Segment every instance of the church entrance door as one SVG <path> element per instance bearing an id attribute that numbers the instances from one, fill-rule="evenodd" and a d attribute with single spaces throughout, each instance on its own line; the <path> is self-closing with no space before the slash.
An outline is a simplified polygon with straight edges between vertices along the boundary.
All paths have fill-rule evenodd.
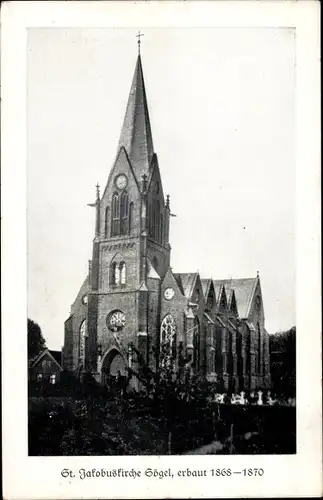
<path id="1" fill-rule="evenodd" d="M 126 363 L 123 357 L 117 349 L 112 349 L 106 356 L 103 362 L 102 369 L 102 380 L 104 385 L 108 385 L 110 380 L 110 382 L 117 382 L 120 377 L 127 377 L 127 370 Z"/>

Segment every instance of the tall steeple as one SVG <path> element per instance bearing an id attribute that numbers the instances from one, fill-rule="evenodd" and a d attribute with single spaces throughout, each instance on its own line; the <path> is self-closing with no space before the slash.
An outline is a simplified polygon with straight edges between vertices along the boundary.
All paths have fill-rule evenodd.
<path id="1" fill-rule="evenodd" d="M 142 175 L 148 173 L 152 157 L 154 152 L 148 108 L 143 73 L 140 53 L 138 53 L 136 65 L 129 96 L 125 115 L 119 141 L 118 152 L 123 146 L 127 153 L 138 181 L 140 181 Z"/>

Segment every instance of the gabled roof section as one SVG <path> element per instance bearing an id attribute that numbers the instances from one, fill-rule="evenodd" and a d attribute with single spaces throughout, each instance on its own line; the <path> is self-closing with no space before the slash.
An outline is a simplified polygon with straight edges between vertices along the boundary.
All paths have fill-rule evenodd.
<path id="1" fill-rule="evenodd" d="M 227 310 L 227 299 L 225 287 L 222 285 L 220 288 L 220 293 L 218 301 L 218 307 L 217 309 L 219 313 L 225 313 Z"/>
<path id="2" fill-rule="evenodd" d="M 191 308 L 189 306 L 184 312 L 185 315 L 187 319 L 194 319 L 195 317 L 193 312 Z"/>
<path id="3" fill-rule="evenodd" d="M 230 313 L 235 316 L 238 316 L 238 312 L 236 300 L 235 293 L 234 289 L 230 289 L 229 292 L 229 299 L 228 304 Z"/>
<path id="4" fill-rule="evenodd" d="M 148 269 L 147 272 L 147 278 L 149 278 L 160 279 L 160 278 L 159 274 L 158 274 L 149 258 L 147 258 Z"/>
<path id="5" fill-rule="evenodd" d="M 219 288 L 221 285 L 225 286 L 228 295 L 229 290 L 233 289 L 235 293 L 236 305 L 237 305 L 238 313 L 240 318 L 247 318 L 249 313 L 251 303 L 255 288 L 256 288 L 258 277 L 254 278 L 229 279 L 225 280 L 215 280 L 214 283 L 215 288 Z"/>
<path id="6" fill-rule="evenodd" d="M 218 322 L 219 326 L 223 327 L 226 327 L 226 325 L 223 320 L 223 319 L 218 316 L 215 317 L 215 321 L 216 325 Z"/>
<path id="7" fill-rule="evenodd" d="M 108 180 L 105 187 L 101 200 L 105 197 L 107 191 L 110 184 L 112 178 L 115 174 L 115 171 L 119 163 L 123 161 L 126 162 L 127 167 L 128 169 L 128 166 L 132 176 L 133 176 L 137 186 L 137 187 L 140 192 L 140 179 L 138 180 L 135 173 L 129 158 L 129 156 L 124 146 L 121 146 L 118 150 L 116 158 L 113 166 L 109 173 Z M 124 165 L 122 170 L 124 170 Z"/>
<path id="8" fill-rule="evenodd" d="M 222 289 L 224 285 L 223 284 L 218 282 L 218 280 L 213 280 L 214 289 L 215 293 L 216 302 L 218 305 L 222 290 Z"/>
<path id="9" fill-rule="evenodd" d="M 158 183 L 159 184 L 158 189 L 158 194 L 164 205 L 165 201 L 165 200 L 160 172 L 157 154 L 155 153 L 154 152 L 152 160 L 150 164 L 150 171 L 148 176 L 147 185 L 147 191 L 150 191 L 152 188 L 152 184 Z"/>
<path id="10" fill-rule="evenodd" d="M 174 278 L 182 294 L 185 295 L 184 292 L 183 285 L 181 279 L 181 274 L 179 273 L 173 273 Z"/>
<path id="11" fill-rule="evenodd" d="M 199 273 L 175 273 L 174 276 L 179 285 L 179 286 L 182 290 L 184 295 L 189 299 L 191 298 L 194 287 L 198 274 Z"/>
<path id="12" fill-rule="evenodd" d="M 85 293 L 88 291 L 89 287 L 89 276 L 86 276 L 86 277 L 83 282 L 75 299 L 71 306 L 71 315 L 73 314 L 72 310 L 73 308 Z"/>
<path id="13" fill-rule="evenodd" d="M 208 313 L 204 312 L 204 316 L 207 320 L 209 324 L 214 324 L 214 322 L 210 316 L 209 317 Z"/>
<path id="14" fill-rule="evenodd" d="M 256 331 L 256 329 L 253 323 L 251 322 L 247 322 L 246 320 L 246 324 L 251 331 Z"/>
<path id="15" fill-rule="evenodd" d="M 171 286 L 175 288 L 175 292 L 178 291 L 180 295 L 184 296 L 184 294 L 180 280 L 173 272 L 171 268 L 169 267 L 163 279 L 162 284 L 163 289 L 165 289 L 165 287 Z"/>
<path id="16" fill-rule="evenodd" d="M 49 350 L 48 348 L 45 348 L 32 363 L 31 366 L 32 367 L 36 366 L 45 356 L 47 356 L 51 358 L 52 362 L 54 362 L 60 370 L 61 371 L 63 371 L 63 369 L 61 365 L 55 358 Z"/>
<path id="17" fill-rule="evenodd" d="M 143 291 L 148 292 L 148 290 L 147 285 L 143 282 L 141 282 L 139 289 L 139 291 Z"/>
<path id="18" fill-rule="evenodd" d="M 227 298 L 228 308 L 230 309 L 231 304 L 234 292 L 232 288 L 231 289 L 227 289 Z"/>
<path id="19" fill-rule="evenodd" d="M 212 279 L 208 279 L 203 278 L 201 281 L 203 293 L 205 297 L 206 299 L 210 288 L 211 280 Z"/>
<path id="20" fill-rule="evenodd" d="M 49 350 L 49 352 L 57 362 L 58 363 L 61 365 L 62 365 L 62 353 L 61 351 Z"/>
<path id="21" fill-rule="evenodd" d="M 141 59 L 140 53 L 137 60 L 129 96 L 125 115 L 119 141 L 118 150 L 122 147 L 124 147 L 128 155 L 136 176 L 139 182 L 142 174 L 148 174 L 150 165 L 153 155 L 154 150 L 145 87 Z"/>

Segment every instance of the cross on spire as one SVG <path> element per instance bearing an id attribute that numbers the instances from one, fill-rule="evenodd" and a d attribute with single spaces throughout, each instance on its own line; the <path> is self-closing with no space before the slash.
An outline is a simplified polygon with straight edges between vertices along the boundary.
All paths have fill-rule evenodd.
<path id="1" fill-rule="evenodd" d="M 136 36 L 138 39 L 138 54 L 140 54 L 140 48 L 141 42 L 140 37 L 144 36 L 144 34 L 139 31 L 138 32 Z"/>

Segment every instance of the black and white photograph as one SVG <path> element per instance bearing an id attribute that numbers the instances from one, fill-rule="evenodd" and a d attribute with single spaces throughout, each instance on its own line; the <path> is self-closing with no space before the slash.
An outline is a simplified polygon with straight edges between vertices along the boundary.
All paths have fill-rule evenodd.
<path id="1" fill-rule="evenodd" d="M 126 2 L 25 2 L 8 2 L 2 12 L 1 109 L 2 116 L 3 268 L 3 415 L 6 498 L 134 498 L 314 496 L 321 492 L 321 364 L 319 214 L 319 127 L 319 52 L 316 2 Z"/>
<path id="2" fill-rule="evenodd" d="M 295 201 L 295 29 L 284 29 L 103 29 L 29 29 L 28 34 L 27 85 L 28 117 L 28 284 L 29 454 L 34 455 L 292 454 L 296 451 Z"/>

